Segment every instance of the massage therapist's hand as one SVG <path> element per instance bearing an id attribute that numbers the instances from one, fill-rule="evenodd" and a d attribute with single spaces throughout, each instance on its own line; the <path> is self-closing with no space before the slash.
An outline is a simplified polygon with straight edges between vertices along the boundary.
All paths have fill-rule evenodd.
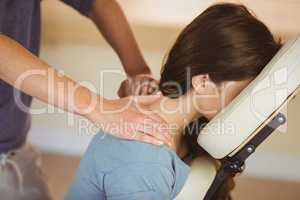
<path id="1" fill-rule="evenodd" d="M 164 120 L 154 113 L 145 107 L 159 100 L 160 95 L 150 95 L 148 96 L 133 96 L 119 99 L 115 100 L 111 100 L 101 99 L 100 105 L 94 110 L 88 118 L 92 121 L 96 123 L 102 130 L 115 136 L 119 138 L 131 140 L 136 140 L 157 145 L 163 145 L 172 146 L 173 141 L 170 130 L 168 130 L 168 126 Z"/>
<path id="2" fill-rule="evenodd" d="M 122 82 L 118 91 L 118 95 L 122 98 L 122 97 L 143 95 L 150 95 L 157 91 L 158 91 L 158 87 L 159 81 L 155 80 L 152 76 L 151 74 L 139 74 L 132 77 L 130 77 Z"/>

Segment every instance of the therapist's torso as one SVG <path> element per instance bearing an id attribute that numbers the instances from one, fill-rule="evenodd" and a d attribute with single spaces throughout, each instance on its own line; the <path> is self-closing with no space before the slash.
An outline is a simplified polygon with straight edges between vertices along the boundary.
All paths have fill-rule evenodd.
<path id="1" fill-rule="evenodd" d="M 39 53 L 40 37 L 40 0 L 0 0 L 0 32 L 5 35 L 17 41 L 24 47 L 36 55 Z M 26 135 L 30 127 L 31 116 L 27 112 L 20 109 L 15 102 L 14 97 L 14 93 L 19 96 L 25 108 L 30 106 L 32 99 L 31 97 L 17 90 L 14 92 L 14 88 L 0 79 L 0 152 L 5 152 L 11 149 L 17 148 L 23 144 L 26 138 Z"/>
<path id="2" fill-rule="evenodd" d="M 40 29 L 41 25 L 40 20 L 41 20 L 40 15 L 41 11 L 40 4 L 41 0 L 0 0 L 0 33 L 10 37 L 20 43 L 24 47 L 37 56 L 39 54 L 40 40 Z M 31 116 L 27 112 L 33 98 L 15 89 L 0 79 L 0 154 L 19 147 L 24 143 L 31 123 Z M 92 6 L 94 0 L 61 0 L 66 4 L 72 7 L 83 15 L 87 16 Z M 18 95 L 23 105 L 21 110 L 14 99 L 14 93 Z"/>

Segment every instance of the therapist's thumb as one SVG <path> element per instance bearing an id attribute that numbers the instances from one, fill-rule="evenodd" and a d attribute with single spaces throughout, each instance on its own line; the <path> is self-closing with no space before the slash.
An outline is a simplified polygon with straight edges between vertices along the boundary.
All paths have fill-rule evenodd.
<path id="1" fill-rule="evenodd" d="M 162 95 L 160 91 L 159 93 L 158 93 L 154 95 L 137 96 L 134 97 L 135 102 L 139 105 L 144 106 L 150 105 L 156 102 L 160 99 Z"/>

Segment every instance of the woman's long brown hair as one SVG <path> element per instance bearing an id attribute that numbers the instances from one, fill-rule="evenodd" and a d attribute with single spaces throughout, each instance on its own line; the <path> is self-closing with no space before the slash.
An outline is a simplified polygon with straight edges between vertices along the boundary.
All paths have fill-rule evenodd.
<path id="1" fill-rule="evenodd" d="M 241 80 L 257 76 L 264 67 L 271 59 L 281 46 L 280 42 L 275 41 L 274 37 L 267 27 L 267 26 L 250 13 L 245 6 L 241 5 L 227 3 L 225 4 L 217 4 L 210 7 L 193 20 L 180 34 L 170 51 L 161 72 L 160 90 L 167 95 L 181 95 L 191 88 L 191 83 L 187 81 L 187 77 L 190 77 L 201 74 L 208 74 L 213 81 L 217 83 L 224 81 L 237 80 Z M 180 89 L 174 87 L 170 82 L 175 82 L 180 85 Z M 188 70 L 190 74 L 187 74 Z M 179 90 L 182 90 L 181 94 Z"/>
<path id="2" fill-rule="evenodd" d="M 268 28 L 250 12 L 245 6 L 227 3 L 213 5 L 207 9 L 195 19 L 182 31 L 171 50 L 163 67 L 161 74 L 160 89 L 164 95 L 175 98 L 186 93 L 192 87 L 191 82 L 191 77 L 201 74 L 209 74 L 210 78 L 216 83 L 221 83 L 222 81 L 241 80 L 256 77 L 281 47 L 280 41 L 276 41 Z M 202 117 L 195 120 L 186 127 L 184 131 L 184 141 L 189 151 L 189 156 L 196 157 L 206 152 L 197 144 L 197 138 L 203 128 L 209 121 Z M 233 187 L 233 180 L 231 177 L 219 192 L 218 190 L 217 200 L 226 200 L 230 199 L 230 192 Z"/>
<path id="3" fill-rule="evenodd" d="M 216 83 L 221 83 L 222 81 L 241 80 L 257 76 L 266 65 L 281 47 L 280 41 L 276 41 L 267 26 L 255 17 L 245 6 L 228 3 L 214 5 L 208 8 L 191 22 L 181 33 L 169 53 L 161 73 L 160 90 L 166 95 L 175 98 L 186 93 L 192 87 L 190 79 L 194 76 L 201 74 L 209 74 L 210 78 Z M 200 149 L 196 143 L 196 139 L 200 131 L 201 127 L 206 120 L 202 118 L 195 121 L 188 126 L 185 132 L 185 138 L 191 153 L 195 154 L 199 153 Z"/>

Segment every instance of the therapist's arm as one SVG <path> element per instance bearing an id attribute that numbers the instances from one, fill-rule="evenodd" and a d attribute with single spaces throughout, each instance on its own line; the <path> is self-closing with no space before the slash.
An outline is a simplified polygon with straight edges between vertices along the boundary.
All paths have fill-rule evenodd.
<path id="1" fill-rule="evenodd" d="M 56 106 L 67 111 L 81 115 L 100 125 L 104 130 L 110 131 L 114 127 L 114 134 L 118 137 L 126 139 L 131 139 L 143 141 L 148 143 L 159 144 L 162 142 L 168 144 L 171 140 L 167 130 L 157 129 L 161 125 L 165 125 L 164 121 L 156 115 L 152 114 L 148 115 L 144 114 L 137 108 L 137 104 L 145 104 L 152 103 L 159 98 L 153 97 L 147 98 L 143 97 L 137 98 L 137 101 L 130 101 L 130 98 L 115 100 L 108 100 L 98 95 L 69 78 L 59 73 L 53 68 L 32 54 L 16 42 L 9 38 L 0 34 L 0 78 L 11 85 L 24 92 L 43 101 Z M 143 128 L 146 121 L 148 125 L 152 123 L 158 126 L 152 129 Z M 107 111 L 114 111 L 123 108 L 122 112 L 103 112 L 102 108 Z M 127 125 L 131 125 L 129 129 L 123 129 L 122 124 Z M 120 125 L 118 130 L 115 125 Z"/>
<path id="2" fill-rule="evenodd" d="M 123 12 L 116 0 L 95 0 L 89 14 L 89 16 L 93 21 L 99 29 L 107 41 L 112 47 L 118 55 L 123 65 L 126 72 L 129 76 L 134 76 L 138 74 L 147 74 L 151 72 L 145 61 L 138 46 L 131 29 Z"/>
<path id="3" fill-rule="evenodd" d="M 146 63 L 135 39 L 134 35 L 124 14 L 120 6 L 116 0 L 95 0 L 90 11 L 89 16 L 93 21 L 101 32 L 105 38 L 115 51 L 118 55 L 124 67 L 124 69 L 128 76 L 128 80 L 124 81 L 121 86 L 119 90 L 119 96 L 122 97 L 130 95 L 146 94 L 150 94 L 154 92 L 153 88 L 157 87 L 158 83 L 154 78 L 152 78 L 150 69 Z"/>

